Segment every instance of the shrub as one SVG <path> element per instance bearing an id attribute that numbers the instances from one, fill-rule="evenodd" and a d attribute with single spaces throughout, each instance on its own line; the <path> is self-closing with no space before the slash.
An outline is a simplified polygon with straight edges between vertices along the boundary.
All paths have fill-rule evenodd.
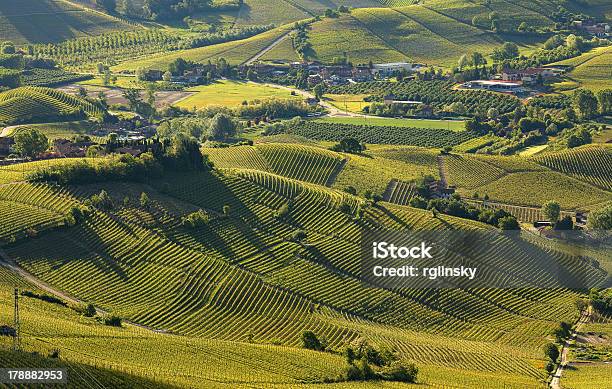
<path id="1" fill-rule="evenodd" d="M 363 376 L 361 370 L 356 366 L 352 364 L 351 364 L 347 367 L 346 374 L 346 380 L 349 381 L 358 381 L 363 379 Z"/>
<path id="2" fill-rule="evenodd" d="M 392 364 L 384 369 L 381 374 L 384 380 L 401 382 L 412 383 L 416 382 L 418 372 L 418 368 L 412 363 L 406 364 L 399 362 L 393 362 Z"/>
<path id="3" fill-rule="evenodd" d="M 122 320 L 121 318 L 117 316 L 111 315 L 112 316 L 107 316 L 103 318 L 103 322 L 105 325 L 117 327 L 121 327 L 122 325 Z"/>
<path id="4" fill-rule="evenodd" d="M 543 352 L 545 356 L 549 358 L 552 362 L 556 361 L 559 356 L 559 350 L 557 346 L 552 343 L 548 343 L 543 346 Z"/>
<path id="5" fill-rule="evenodd" d="M 297 230 L 293 232 L 289 238 L 289 241 L 300 243 L 306 239 L 307 237 L 307 233 L 303 230 Z"/>
<path id="6" fill-rule="evenodd" d="M 314 332 L 310 331 L 305 331 L 302 335 L 302 342 L 303 348 L 310 349 L 310 350 L 323 351 L 322 346 L 317 336 Z"/>
<path id="7" fill-rule="evenodd" d="M 201 227 L 208 224 L 210 220 L 210 215 L 201 209 L 197 211 L 192 213 L 191 213 L 186 216 L 182 217 L 182 225 L 192 228 L 196 228 Z"/>
<path id="8" fill-rule="evenodd" d="M 275 217 L 279 219 L 284 219 L 288 217 L 290 213 L 290 205 L 289 203 L 285 203 L 278 208 L 275 213 Z"/>

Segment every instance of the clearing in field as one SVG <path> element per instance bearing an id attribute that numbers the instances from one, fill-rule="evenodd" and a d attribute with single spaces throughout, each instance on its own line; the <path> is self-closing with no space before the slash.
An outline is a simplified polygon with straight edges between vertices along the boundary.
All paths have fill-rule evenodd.
<path id="1" fill-rule="evenodd" d="M 190 109 L 194 108 L 197 109 L 211 105 L 220 105 L 230 107 L 240 106 L 245 101 L 264 100 L 273 98 L 286 99 L 299 99 L 301 96 L 292 96 L 290 91 L 283 89 L 252 82 L 246 82 L 230 80 L 221 80 L 208 85 L 198 86 L 185 90 L 194 94 L 179 102 L 174 105 L 183 108 Z"/>

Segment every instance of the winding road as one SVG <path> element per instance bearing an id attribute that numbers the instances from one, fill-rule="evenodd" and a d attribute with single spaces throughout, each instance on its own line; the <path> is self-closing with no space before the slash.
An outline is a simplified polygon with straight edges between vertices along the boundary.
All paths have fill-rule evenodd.
<path id="1" fill-rule="evenodd" d="M 589 321 L 591 316 L 592 308 L 589 306 L 583 313 L 577 323 L 573 330 L 571 335 L 565 342 L 562 349 L 561 354 L 561 360 L 557 369 L 554 374 L 550 384 L 550 389 L 561 389 L 560 380 L 564 370 L 569 363 L 568 355 L 569 353 L 569 348 L 571 344 L 576 338 L 582 327 L 585 324 Z"/>

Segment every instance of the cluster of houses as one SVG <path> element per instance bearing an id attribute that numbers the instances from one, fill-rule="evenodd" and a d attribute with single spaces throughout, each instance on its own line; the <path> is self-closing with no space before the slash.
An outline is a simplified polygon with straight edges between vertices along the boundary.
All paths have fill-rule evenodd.
<path id="1" fill-rule="evenodd" d="M 207 79 L 209 74 L 216 74 L 217 68 L 216 64 L 208 64 L 204 65 L 197 65 L 189 69 L 183 71 L 182 74 L 176 75 L 171 75 L 170 81 L 173 83 L 182 84 L 203 84 Z M 153 82 L 163 80 L 164 74 L 167 72 L 160 70 L 151 69 L 146 71 L 143 76 L 144 80 Z"/>
<path id="2" fill-rule="evenodd" d="M 460 87 L 464 89 L 481 89 L 513 94 L 522 94 L 530 91 L 530 87 L 551 78 L 559 76 L 565 72 L 566 69 L 549 67 L 532 67 L 524 69 L 516 69 L 506 68 L 489 80 L 474 80 L 463 83 Z"/>
<path id="3" fill-rule="evenodd" d="M 107 123 L 92 131 L 87 135 L 77 135 L 72 139 L 59 138 L 52 141 L 48 150 L 37 157 L 38 159 L 71 158 L 86 157 L 89 147 L 100 144 L 91 138 L 95 137 L 106 137 L 112 134 L 116 135 L 115 141 L 121 145 L 113 149 L 113 153 L 124 154 L 130 154 L 137 157 L 145 151 L 144 141 L 156 135 L 156 126 L 150 123 L 145 119 L 139 117 L 132 120 L 122 120 L 116 123 Z M 16 158 L 6 159 L 14 153 L 13 147 L 15 143 L 13 137 L 10 136 L 0 137 L 0 165 L 22 162 L 22 158 Z"/>
<path id="4" fill-rule="evenodd" d="M 577 29 L 583 31 L 592 36 L 602 38 L 606 38 L 611 36 L 610 25 L 607 23 L 597 23 L 591 20 L 585 21 L 580 20 L 576 20 L 571 23 Z"/>
<path id="5" fill-rule="evenodd" d="M 313 86 L 322 83 L 329 85 L 339 85 L 351 82 L 364 82 L 376 79 L 382 79 L 390 77 L 400 72 L 413 72 L 425 65 L 402 62 L 365 65 L 353 65 L 349 64 L 327 65 L 315 61 L 311 62 L 275 63 L 271 64 L 258 62 L 241 68 L 239 73 L 244 74 L 250 69 L 257 73 L 261 77 L 282 77 L 294 71 L 302 71 L 308 73 L 308 85 Z"/>

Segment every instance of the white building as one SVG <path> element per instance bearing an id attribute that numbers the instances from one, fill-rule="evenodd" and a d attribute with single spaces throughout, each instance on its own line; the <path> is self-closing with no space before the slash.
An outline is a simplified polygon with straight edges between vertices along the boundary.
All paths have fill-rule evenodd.
<path id="1" fill-rule="evenodd" d="M 412 71 L 418 68 L 418 66 L 414 66 L 410 63 L 400 62 L 395 63 L 373 64 L 372 69 L 372 73 L 375 75 L 380 75 L 387 76 L 391 75 L 395 72 L 403 70 Z"/>

